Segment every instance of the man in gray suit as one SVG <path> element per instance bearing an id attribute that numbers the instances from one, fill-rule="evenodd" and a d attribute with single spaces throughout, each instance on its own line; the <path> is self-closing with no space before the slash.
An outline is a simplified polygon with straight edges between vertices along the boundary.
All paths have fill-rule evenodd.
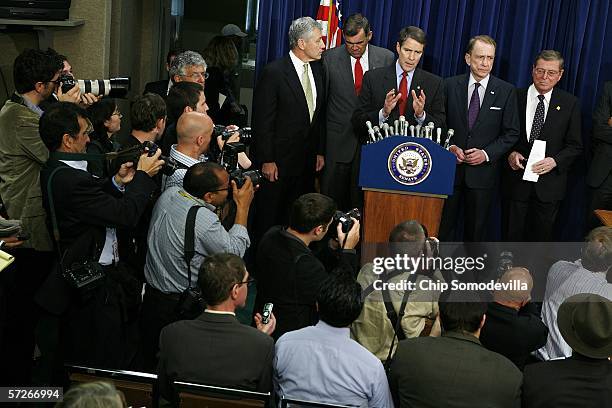
<path id="1" fill-rule="evenodd" d="M 328 95 L 326 126 L 327 132 L 326 155 L 322 178 L 322 192 L 335 200 L 341 210 L 359 206 L 360 202 L 357 186 L 357 178 L 359 162 L 358 143 L 351 124 L 351 117 L 358 103 L 358 99 L 364 74 L 369 70 L 390 65 L 395 61 L 392 51 L 369 44 L 372 34 L 368 20 L 362 15 L 358 13 L 349 16 L 344 22 L 343 31 L 345 42 L 345 47 L 337 47 L 323 53 L 323 64 L 326 76 Z"/>

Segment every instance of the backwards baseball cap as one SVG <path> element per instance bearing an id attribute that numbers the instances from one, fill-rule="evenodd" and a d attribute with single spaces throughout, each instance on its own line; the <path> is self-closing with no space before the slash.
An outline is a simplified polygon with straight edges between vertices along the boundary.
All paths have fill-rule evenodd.
<path id="1" fill-rule="evenodd" d="M 224 36 L 232 36 L 245 37 L 248 35 L 242 31 L 241 30 L 237 25 L 233 24 L 227 24 L 222 28 L 221 33 Z"/>
<path id="2" fill-rule="evenodd" d="M 575 352 L 585 356 L 597 359 L 604 359 L 612 356 L 612 301 L 598 295 L 582 293 L 570 297 L 561 304 L 557 317 L 557 324 L 564 339 Z"/>

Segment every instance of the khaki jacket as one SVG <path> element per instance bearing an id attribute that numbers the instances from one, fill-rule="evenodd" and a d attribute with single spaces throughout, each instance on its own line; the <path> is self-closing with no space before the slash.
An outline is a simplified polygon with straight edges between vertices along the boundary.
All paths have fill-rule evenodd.
<path id="1" fill-rule="evenodd" d="M 0 193 L 10 219 L 22 219 L 23 231 L 30 234 L 30 238 L 25 242 L 24 247 L 33 248 L 40 251 L 52 251 L 52 242 L 46 224 L 46 214 L 43 208 L 40 184 L 40 169 L 47 160 L 49 153 L 40 137 L 38 129 L 39 117 L 26 106 L 13 100 L 21 100 L 20 96 L 14 95 L 12 99 L 7 101 L 0 112 Z"/>

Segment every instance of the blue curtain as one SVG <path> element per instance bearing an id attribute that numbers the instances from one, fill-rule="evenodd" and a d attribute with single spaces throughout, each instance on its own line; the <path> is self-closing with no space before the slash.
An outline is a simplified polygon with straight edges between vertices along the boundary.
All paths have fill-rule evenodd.
<path id="1" fill-rule="evenodd" d="M 591 116 L 602 82 L 612 79 L 612 3 L 607 0 L 354 0 L 341 0 L 341 11 L 344 17 L 356 12 L 362 12 L 371 23 L 374 44 L 394 50 L 400 28 L 409 25 L 419 26 L 426 32 L 428 41 L 422 63 L 423 68 L 444 78 L 468 71 L 464 59 L 465 46 L 470 37 L 479 34 L 490 34 L 498 43 L 493 74 L 522 88 L 531 84 L 531 66 L 535 55 L 542 49 L 557 49 L 565 58 L 565 72 L 559 86 L 580 98 L 583 116 L 583 138 L 586 149 L 584 157 L 574 167 L 567 196 L 560 213 L 559 238 L 566 240 L 581 240 L 583 235 L 586 200 L 584 177 L 588 165 Z M 315 16 L 319 5 L 319 0 L 259 0 L 259 27 L 257 43 L 257 68 L 288 53 L 287 31 L 291 20 L 301 16 Z"/>

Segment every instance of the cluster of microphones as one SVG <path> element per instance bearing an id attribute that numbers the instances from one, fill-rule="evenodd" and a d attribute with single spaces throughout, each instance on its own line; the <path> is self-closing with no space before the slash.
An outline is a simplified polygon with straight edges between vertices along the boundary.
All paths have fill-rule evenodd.
<path id="1" fill-rule="evenodd" d="M 418 125 L 410 125 L 403 115 L 398 120 L 395 120 L 392 126 L 387 123 L 383 123 L 382 126 L 372 126 L 371 121 L 366 121 L 366 125 L 368 129 L 369 138 L 367 142 L 368 144 L 377 142 L 387 137 L 396 135 L 403 136 L 409 136 L 419 138 L 425 138 L 434 141 L 438 144 L 441 144 L 442 130 L 441 128 L 435 128 L 433 121 L 424 126 Z M 454 129 L 448 129 L 446 138 L 443 145 L 446 150 L 450 145 L 450 141 L 454 134 Z M 434 137 L 434 130 L 435 132 L 435 140 Z"/>

